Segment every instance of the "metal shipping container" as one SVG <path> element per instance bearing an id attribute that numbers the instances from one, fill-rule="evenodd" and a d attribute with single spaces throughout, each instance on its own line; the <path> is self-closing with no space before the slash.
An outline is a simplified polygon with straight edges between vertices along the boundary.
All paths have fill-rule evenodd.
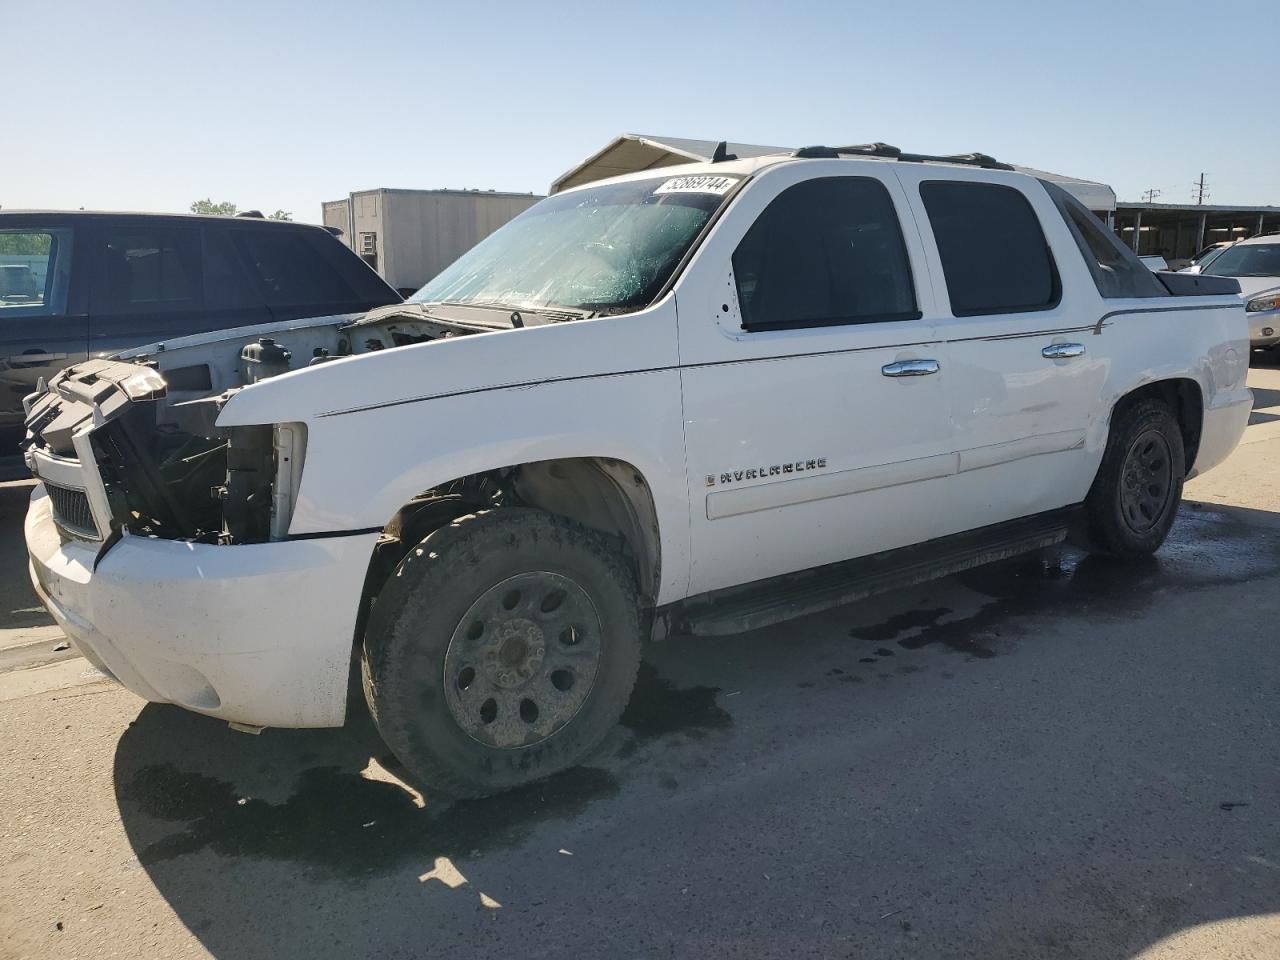
<path id="1" fill-rule="evenodd" d="M 347 199 L 322 203 L 323 224 L 343 230 L 342 240 L 369 263 L 390 285 L 407 295 L 431 279 L 471 247 L 542 198 L 538 195 L 472 190 L 422 190 L 381 188 L 351 193 Z"/>

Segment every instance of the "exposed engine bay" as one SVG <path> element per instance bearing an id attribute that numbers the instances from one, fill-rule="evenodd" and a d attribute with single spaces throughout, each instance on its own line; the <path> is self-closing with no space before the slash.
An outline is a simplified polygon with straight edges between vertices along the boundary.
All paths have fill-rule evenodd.
<path id="1" fill-rule="evenodd" d="M 305 456 L 305 427 L 299 423 L 218 428 L 218 413 L 237 392 L 269 378 L 358 354 L 505 328 L 491 323 L 472 323 L 433 318 L 428 307 L 393 305 L 359 317 L 330 317 L 220 331 L 126 351 L 111 359 L 90 360 L 61 371 L 44 389 L 26 398 L 25 455 L 33 473 L 46 483 L 62 534 L 87 540 L 108 540 L 124 529 L 132 534 L 221 544 L 255 543 L 285 538 Z"/>

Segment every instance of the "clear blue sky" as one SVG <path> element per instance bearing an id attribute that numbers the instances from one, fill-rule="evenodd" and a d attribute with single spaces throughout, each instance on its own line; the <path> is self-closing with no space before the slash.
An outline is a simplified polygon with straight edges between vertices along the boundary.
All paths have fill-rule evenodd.
<path id="1" fill-rule="evenodd" d="M 0 57 L 6 82 L 0 148 L 0 206 L 180 210 L 202 196 L 318 221 L 321 201 L 371 187 L 474 187 L 543 192 L 552 179 L 623 131 L 789 145 L 882 140 L 925 153 L 981 150 L 1010 161 L 1110 183 L 1124 200 L 1154 186 L 1165 202 L 1188 202 L 1195 176 L 1206 170 L 1214 203 L 1280 204 L 1280 109 L 1273 62 L 1280 25 L 1279 0 L 1126 2 L 892 0 L 823 2 L 431 3 L 248 2 L 68 3 L 57 0 L 0 0 Z"/>

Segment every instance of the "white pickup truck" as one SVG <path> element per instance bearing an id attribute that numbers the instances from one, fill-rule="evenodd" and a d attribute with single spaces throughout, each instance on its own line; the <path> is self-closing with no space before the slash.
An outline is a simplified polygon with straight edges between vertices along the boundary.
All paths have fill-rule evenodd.
<path id="1" fill-rule="evenodd" d="M 38 480 L 25 526 L 33 579 L 43 601 L 85 657 L 138 694 L 250 727 L 340 726 L 360 685 L 382 737 L 416 779 L 446 793 L 481 796 L 578 764 L 613 726 L 629 697 L 644 641 L 666 635 L 739 632 L 1077 536 L 1087 547 L 1122 557 L 1144 557 L 1159 548 L 1177 513 L 1183 481 L 1218 465 L 1238 443 L 1250 414 L 1248 326 L 1234 280 L 1154 274 L 1068 194 L 983 156 L 927 157 L 876 144 L 674 167 L 589 184 L 545 199 L 472 250 L 410 299 L 360 317 L 249 328 L 155 346 L 123 360 L 80 363 L 27 399 L 27 461 Z"/>

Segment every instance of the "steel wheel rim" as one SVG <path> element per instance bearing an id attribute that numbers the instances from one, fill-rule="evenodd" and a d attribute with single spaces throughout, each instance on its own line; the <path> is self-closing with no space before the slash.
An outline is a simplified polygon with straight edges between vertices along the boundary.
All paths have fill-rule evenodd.
<path id="1" fill-rule="evenodd" d="M 1156 527 L 1164 516 L 1173 489 L 1172 453 L 1169 443 L 1162 433 L 1156 430 L 1148 430 L 1139 435 L 1130 445 L 1121 473 L 1121 510 L 1126 523 L 1135 533 L 1146 533 Z"/>
<path id="2" fill-rule="evenodd" d="M 545 741 L 572 720 L 588 697 L 598 671 L 603 642 L 603 628 L 598 612 L 586 591 L 572 579 L 559 574 L 537 571 L 512 576 L 488 588 L 474 601 L 455 628 L 445 655 L 443 677 L 446 701 L 454 721 L 472 740 L 501 749 L 519 749 Z"/>

